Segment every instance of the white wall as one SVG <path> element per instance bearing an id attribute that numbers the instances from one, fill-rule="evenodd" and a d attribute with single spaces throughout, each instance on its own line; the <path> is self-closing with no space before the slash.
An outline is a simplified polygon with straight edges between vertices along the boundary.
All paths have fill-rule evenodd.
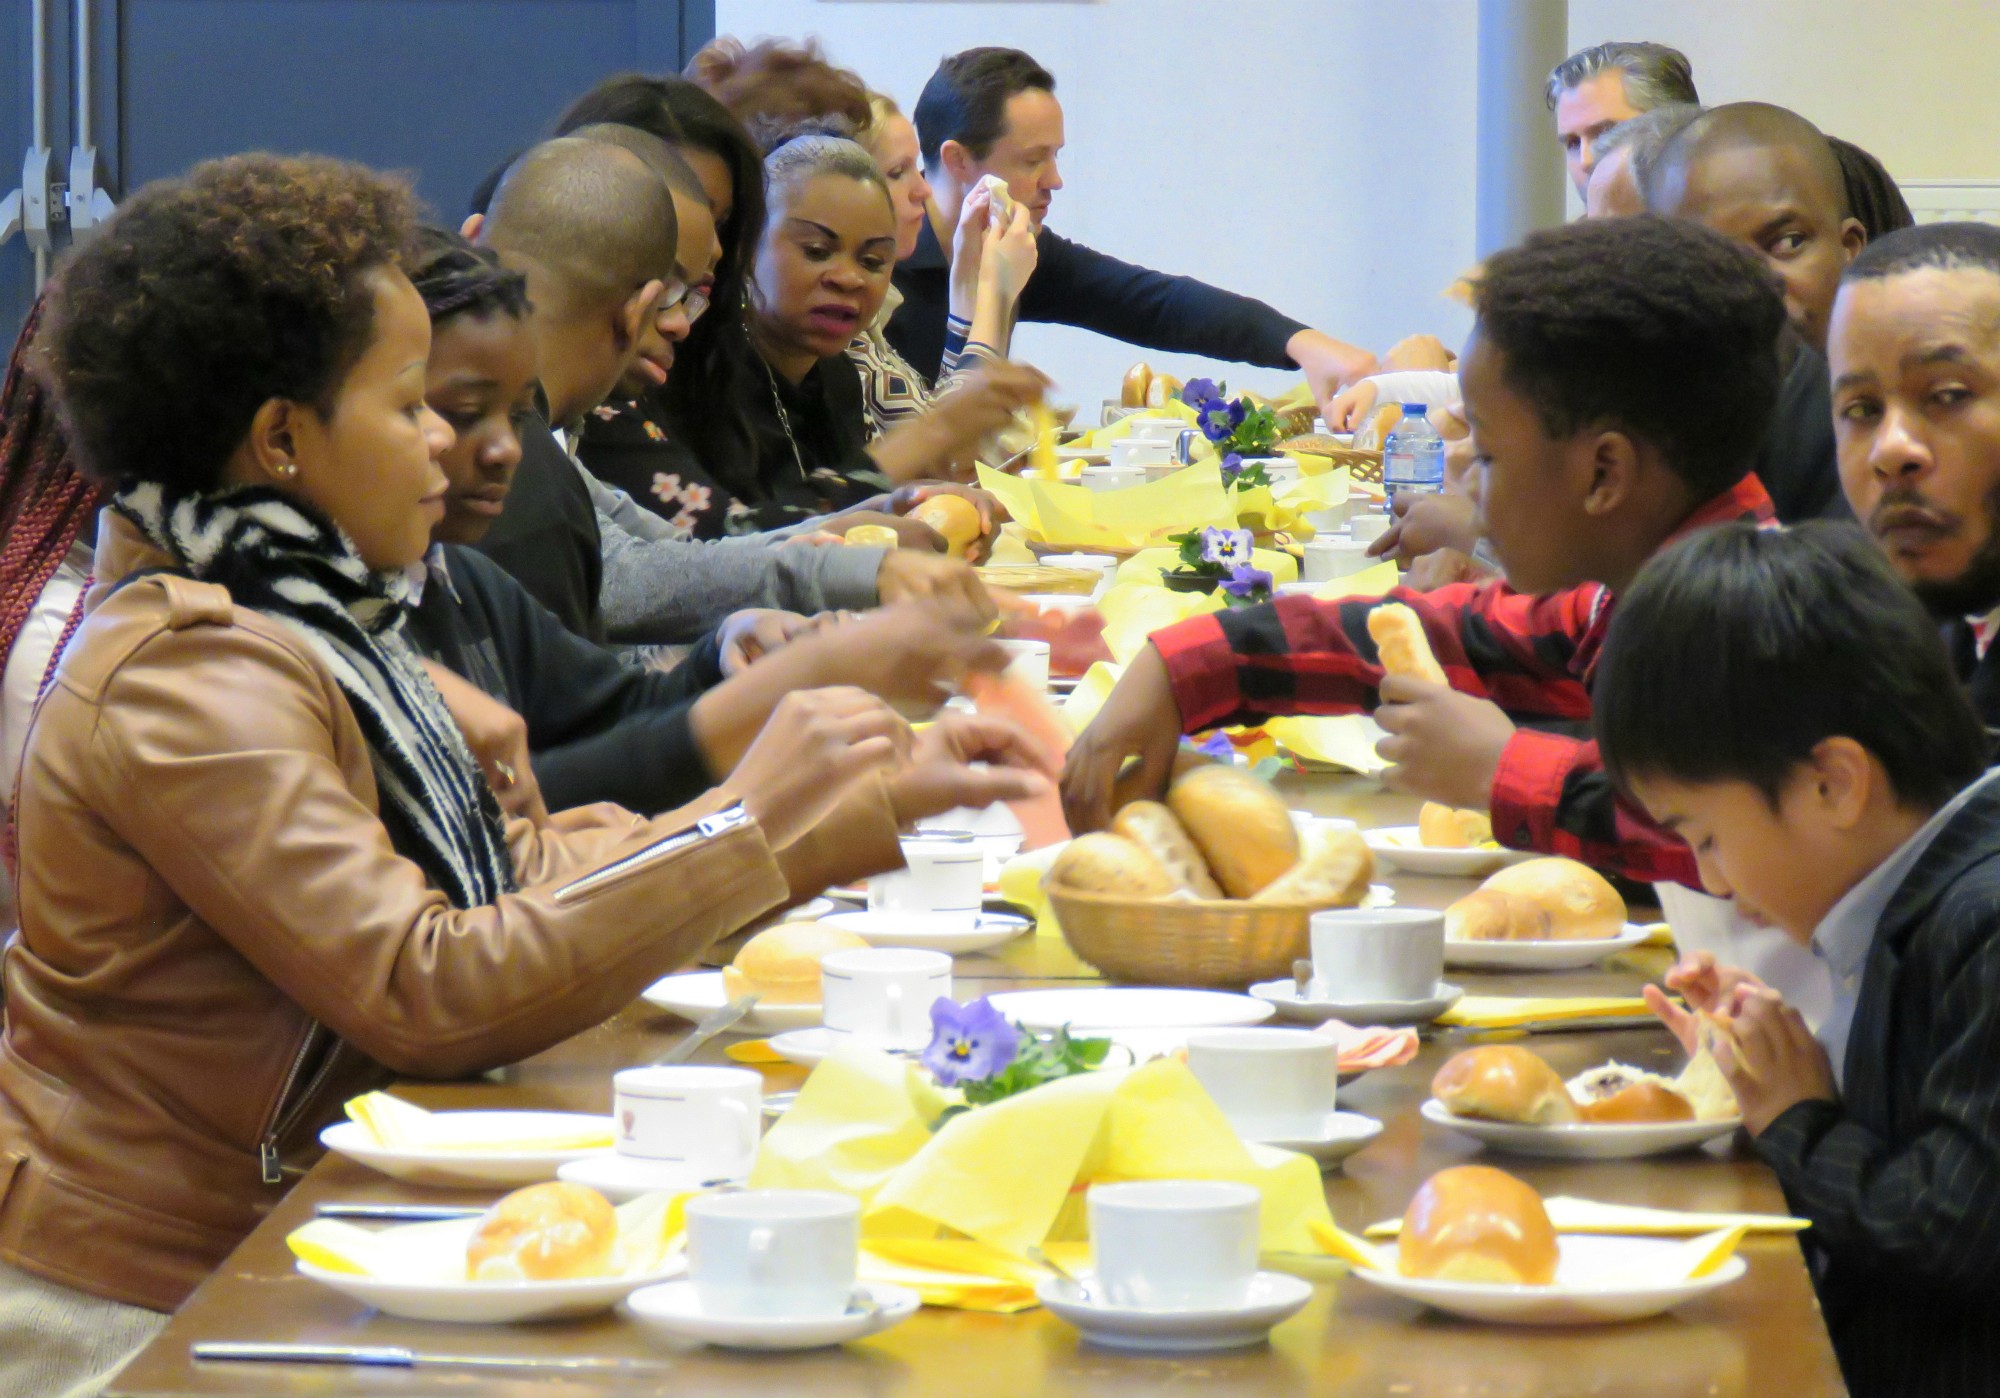
<path id="1" fill-rule="evenodd" d="M 1455 345 L 1467 329 L 1467 314 L 1439 294 L 1473 259 L 1475 0 L 1097 0 L 1093 3 L 1022 3 L 1018 0 L 826 2 L 822 0 L 716 0 L 719 34 L 821 36 L 831 56 L 910 108 L 941 55 L 983 43 L 1025 48 L 1054 73 L 1066 115 L 1065 181 L 1048 221 L 1055 230 L 1107 253 L 1260 297 L 1302 321 L 1379 350 L 1411 330 L 1431 330 Z M 1296 375 L 1143 351 L 1068 327 L 1030 325 L 1016 335 L 1016 353 L 1052 373 L 1064 397 L 1095 407 L 1138 357 L 1185 377 L 1200 371 L 1242 386 L 1280 386 Z"/>

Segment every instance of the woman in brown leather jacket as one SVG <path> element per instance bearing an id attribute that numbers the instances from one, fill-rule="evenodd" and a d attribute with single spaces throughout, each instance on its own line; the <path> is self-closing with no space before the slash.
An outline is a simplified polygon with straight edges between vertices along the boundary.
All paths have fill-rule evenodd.
<path id="1" fill-rule="evenodd" d="M 406 189 L 331 159 L 248 156 L 209 163 L 138 193 L 60 272 L 40 344 L 82 466 L 114 492 L 100 527 L 91 609 L 38 708 L 17 793 L 20 935 L 5 951 L 6 1027 L 0 1046 L 0 1392 L 88 1392 L 267 1213 L 344 1099 L 393 1075 L 461 1075 L 528 1056 L 601 1021 L 717 938 L 825 885 L 897 864 L 896 829 L 914 817 L 1040 788 L 1010 732 L 966 719 L 914 736 L 884 705 L 855 690 L 810 691 L 789 696 L 728 778 L 703 800 L 648 820 L 606 805 L 565 813 L 543 828 L 504 819 L 443 703 L 401 637 L 407 579 L 439 514 L 449 429 L 423 402 L 429 317 L 398 262 L 413 227 Z"/>

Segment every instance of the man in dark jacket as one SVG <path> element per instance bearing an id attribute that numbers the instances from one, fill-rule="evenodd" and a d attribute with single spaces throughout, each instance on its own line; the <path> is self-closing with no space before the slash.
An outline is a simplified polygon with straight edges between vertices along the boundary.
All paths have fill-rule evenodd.
<path id="1" fill-rule="evenodd" d="M 1834 304 L 1828 346 L 1842 487 L 1855 514 L 1899 573 L 1942 624 L 1957 668 L 1988 731 L 2000 730 L 2000 658 L 1991 646 L 2000 614 L 2000 228 L 1975 223 L 1939 223 L 1900 230 L 1868 246 L 1847 269 Z"/>
<path id="2" fill-rule="evenodd" d="M 1052 75 L 1027 54 L 1013 48 L 973 48 L 944 59 L 926 85 L 914 113 L 928 180 L 937 198 L 914 255 L 896 268 L 895 282 L 905 299 L 888 326 L 888 338 L 910 364 L 927 375 L 937 375 L 946 342 L 952 243 L 963 197 L 989 173 L 1006 183 L 1011 197 L 1030 211 L 1037 228 L 1037 266 L 1017 304 L 1018 319 L 1075 325 L 1147 348 L 1194 353 L 1273 368 L 1302 370 L 1323 406 L 1341 388 L 1375 370 L 1373 355 L 1308 327 L 1263 303 L 1201 282 L 1137 267 L 1055 235 L 1044 224 L 1053 193 L 1062 186 L 1057 160 L 1064 143 L 1063 118 Z"/>

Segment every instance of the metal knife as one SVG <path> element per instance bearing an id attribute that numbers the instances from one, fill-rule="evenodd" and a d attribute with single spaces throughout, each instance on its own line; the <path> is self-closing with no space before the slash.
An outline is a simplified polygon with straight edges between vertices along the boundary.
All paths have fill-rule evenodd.
<path id="1" fill-rule="evenodd" d="M 455 1367 L 494 1370 L 554 1370 L 654 1374 L 666 1372 L 673 1366 L 653 1361 L 598 1357 L 515 1357 L 430 1354 L 399 1347 L 320 1345 L 250 1342 L 212 1342 L 194 1342 L 189 1349 L 194 1360 L 292 1363 L 401 1368 Z"/>
<path id="2" fill-rule="evenodd" d="M 711 1039 L 735 1025 L 757 1004 L 760 996 L 753 992 L 731 1001 L 702 1019 L 687 1036 L 655 1061 L 655 1066 L 671 1065 L 686 1061 Z"/>
<path id="3" fill-rule="evenodd" d="M 409 1223 L 468 1219 L 482 1216 L 488 1210 L 480 1207 L 362 1202 L 358 1203 L 322 1202 L 316 1206 L 316 1217 L 350 1220 L 371 1220 Z"/>

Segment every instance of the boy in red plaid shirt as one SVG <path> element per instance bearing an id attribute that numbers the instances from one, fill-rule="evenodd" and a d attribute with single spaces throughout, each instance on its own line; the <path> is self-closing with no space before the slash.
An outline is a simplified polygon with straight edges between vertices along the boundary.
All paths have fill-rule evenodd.
<path id="1" fill-rule="evenodd" d="M 1418 612 L 1450 686 L 1384 675 L 1365 624 L 1373 599 L 1324 603 L 1303 595 L 1201 617 L 1156 632 L 1071 752 L 1062 788 L 1070 826 L 1081 833 L 1108 823 L 1112 780 L 1135 758 L 1146 789 L 1162 787 L 1181 734 L 1284 715 L 1372 712 L 1389 735 L 1379 746 L 1390 786 L 1454 806 L 1491 810 L 1496 840 L 1512 847 L 1570 856 L 1639 881 L 1699 884 L 1687 846 L 1616 796 L 1588 733 L 1592 675 L 1617 593 L 1666 543 L 1719 522 L 1772 520 L 1770 499 L 1749 469 L 1777 397 L 1782 300 L 1770 277 L 1743 247 L 1694 224 L 1646 216 L 1576 223 L 1540 233 L 1489 260 L 1475 289 L 1476 324 L 1461 359 L 1461 385 L 1479 456 L 1477 490 L 1482 527 L 1508 579 L 1390 595 Z"/>

